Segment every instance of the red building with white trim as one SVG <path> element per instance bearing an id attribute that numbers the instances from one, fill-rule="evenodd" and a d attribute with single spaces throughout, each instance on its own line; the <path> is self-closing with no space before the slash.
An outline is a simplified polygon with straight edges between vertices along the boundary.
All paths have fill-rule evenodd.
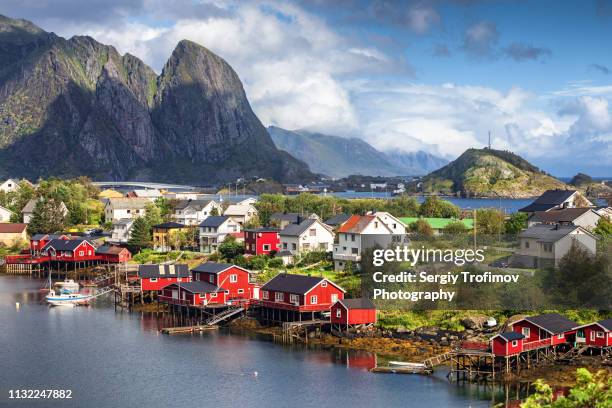
<path id="1" fill-rule="evenodd" d="M 41 249 L 41 255 L 51 261 L 75 262 L 98 261 L 99 259 L 95 253 L 95 248 L 93 244 L 87 240 L 83 239 L 52 239 Z"/>
<path id="2" fill-rule="evenodd" d="M 130 261 L 132 257 L 131 252 L 126 248 L 121 247 L 114 245 L 104 245 L 96 248 L 96 253 L 100 258 L 100 260 L 111 263 L 125 263 Z"/>
<path id="3" fill-rule="evenodd" d="M 46 234 L 42 233 L 40 234 L 36 234 L 30 238 L 30 254 L 34 256 L 39 256 L 42 250 L 48 242 L 54 239 L 62 239 L 67 240 L 70 238 L 66 235 L 60 234 Z"/>
<path id="4" fill-rule="evenodd" d="M 352 325 L 375 324 L 377 320 L 376 311 L 376 307 L 370 299 L 366 298 L 359 298 L 355 299 L 341 299 L 331 306 L 331 314 L 330 319 L 332 324 L 342 328 L 342 327 L 347 328 Z"/>
<path id="5" fill-rule="evenodd" d="M 312 319 L 330 310 L 331 306 L 344 297 L 345 291 L 336 284 L 324 278 L 301 275 L 281 273 L 264 284 L 260 291 L 260 304 L 262 311 L 261 317 L 266 320 L 280 322 Z"/>
<path id="6" fill-rule="evenodd" d="M 525 337 L 523 334 L 513 331 L 508 332 L 500 333 L 491 338 L 491 349 L 494 355 L 499 356 L 511 356 L 523 352 L 523 341 Z"/>
<path id="7" fill-rule="evenodd" d="M 524 351 L 543 347 L 560 345 L 574 342 L 577 323 L 572 321 L 557 313 L 549 313 L 535 316 L 529 316 L 512 323 L 512 330 L 524 335 L 523 346 Z"/>
<path id="8" fill-rule="evenodd" d="M 182 282 L 186 283 L 191 282 L 192 278 L 187 264 L 183 264 L 155 264 L 151 265 L 140 265 L 139 267 L 138 276 L 140 280 L 142 291 L 158 291 L 173 283 Z"/>
<path id="9" fill-rule="evenodd" d="M 576 327 L 576 343 L 582 343 L 589 346 L 599 348 L 608 347 L 612 346 L 612 319 L 607 319 L 591 323 Z"/>
<path id="10" fill-rule="evenodd" d="M 258 228 L 256 229 L 248 229 L 244 231 L 245 254 L 250 255 L 269 255 L 273 252 L 274 254 L 280 250 L 280 236 L 279 234 L 280 230 L 275 228 Z"/>
<path id="11" fill-rule="evenodd" d="M 181 283 L 179 282 L 170 284 L 159 291 L 158 297 L 159 301 L 168 303 L 200 307 L 206 306 L 223 305 L 227 304 L 227 292 L 215 285 L 202 281 L 193 281 L 191 282 Z"/>
<path id="12" fill-rule="evenodd" d="M 257 299 L 259 296 L 259 287 L 254 283 L 249 270 L 235 265 L 210 262 L 206 262 L 191 270 L 193 281 L 203 281 L 218 286 L 227 291 L 227 298 L 228 302 L 243 301 L 247 301 L 251 299 Z"/>

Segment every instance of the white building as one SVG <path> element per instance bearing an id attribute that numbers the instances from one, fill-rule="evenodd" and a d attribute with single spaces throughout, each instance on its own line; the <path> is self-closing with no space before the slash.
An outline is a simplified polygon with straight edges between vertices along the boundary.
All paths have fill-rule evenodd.
<path id="1" fill-rule="evenodd" d="M 111 238 L 112 242 L 127 243 L 131 237 L 132 227 L 135 219 L 129 218 L 125 218 L 117 220 L 112 223 L 112 233 Z"/>
<path id="2" fill-rule="evenodd" d="M 19 187 L 19 182 L 16 180 L 12 179 L 8 179 L 1 184 L 0 185 L 0 191 L 7 192 L 11 192 L 15 191 L 20 188 Z"/>
<path id="3" fill-rule="evenodd" d="M 342 270 L 349 261 L 354 263 L 359 268 L 362 252 L 375 246 L 387 247 L 393 242 L 401 243 L 406 241 L 405 225 L 395 218 L 386 213 L 362 215 L 353 215 L 343 224 L 339 228 L 337 233 L 338 239 L 337 243 L 333 247 L 333 252 L 334 266 L 336 270 Z"/>
<path id="4" fill-rule="evenodd" d="M 546 211 L 538 211 L 532 214 L 528 220 L 528 227 L 540 224 L 548 224 L 552 225 L 556 224 L 563 225 L 571 225 L 580 226 L 588 230 L 595 228 L 601 216 L 595 209 L 589 208 L 566 208 L 566 209 Z"/>
<path id="5" fill-rule="evenodd" d="M 249 204 L 244 205 L 238 204 L 233 204 L 228 206 L 226 210 L 223 213 L 223 215 L 231 217 L 241 225 L 248 223 L 252 219 L 258 214 L 257 209 L 253 205 Z"/>
<path id="6" fill-rule="evenodd" d="M 8 209 L 2 206 L 0 206 L 0 222 L 5 223 L 10 222 L 11 217 L 13 213 Z"/>
<path id="7" fill-rule="evenodd" d="M 295 224 L 289 224 L 279 233 L 280 237 L 281 251 L 289 250 L 294 255 L 310 251 L 332 251 L 334 240 L 334 234 L 332 228 L 324 224 L 317 218 L 310 218 L 297 225 Z"/>
<path id="8" fill-rule="evenodd" d="M 241 226 L 237 221 L 230 217 L 226 216 L 209 216 L 201 222 L 199 226 L 200 250 L 205 253 L 211 253 L 216 251 L 219 244 L 224 241 L 228 234 L 236 233 L 241 231 Z"/>
<path id="9" fill-rule="evenodd" d="M 40 198 L 35 198 L 37 199 L 32 199 L 28 201 L 22 210 L 23 222 L 26 223 L 30 223 L 31 218 L 32 218 L 35 207 Z M 66 206 L 63 202 L 60 202 L 61 209 L 64 216 L 67 216 L 68 210 Z"/>
<path id="10" fill-rule="evenodd" d="M 127 194 L 127 197 L 132 198 L 147 198 L 151 200 L 152 201 L 163 196 L 159 189 L 136 189 L 131 192 Z"/>
<path id="11" fill-rule="evenodd" d="M 185 225 L 198 225 L 200 223 L 214 212 L 215 208 L 218 216 L 223 212 L 220 204 L 213 200 L 184 200 L 177 203 L 173 218 L 178 222 Z"/>
<path id="12" fill-rule="evenodd" d="M 108 222 L 113 222 L 122 219 L 132 219 L 145 215 L 146 211 L 145 209 L 146 205 L 151 203 L 151 200 L 147 198 L 109 198 L 104 207 L 105 219 Z"/>

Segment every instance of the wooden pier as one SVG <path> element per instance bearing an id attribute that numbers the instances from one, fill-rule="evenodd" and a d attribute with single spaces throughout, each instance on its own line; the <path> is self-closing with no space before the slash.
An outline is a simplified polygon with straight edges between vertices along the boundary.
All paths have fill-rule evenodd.
<path id="1" fill-rule="evenodd" d="M 303 320 L 305 321 L 283 322 L 282 327 L 282 336 L 281 338 L 282 342 L 287 343 L 299 342 L 308 343 L 309 333 L 314 329 L 315 335 L 321 335 L 323 325 L 331 324 L 329 320 Z"/>
<path id="2" fill-rule="evenodd" d="M 173 327 L 162 328 L 160 331 L 161 333 L 170 335 L 179 334 L 184 334 L 201 332 L 208 331 L 218 330 L 219 327 L 216 325 L 197 325 L 195 326 Z"/>

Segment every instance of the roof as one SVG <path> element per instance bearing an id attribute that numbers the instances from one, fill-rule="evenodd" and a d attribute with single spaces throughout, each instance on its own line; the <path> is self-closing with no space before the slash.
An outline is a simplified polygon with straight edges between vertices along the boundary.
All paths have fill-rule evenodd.
<path id="1" fill-rule="evenodd" d="M 185 228 L 187 227 L 183 224 L 175 222 L 165 222 L 167 223 L 157 224 L 159 225 L 154 225 L 153 228 L 164 229 L 178 229 Z"/>
<path id="2" fill-rule="evenodd" d="M 199 225 L 201 227 L 218 227 L 228 220 L 230 218 L 227 216 L 209 216 L 203 220 Z"/>
<path id="3" fill-rule="evenodd" d="M 151 203 L 150 199 L 144 198 L 140 198 L 109 198 L 107 206 L 108 205 L 113 209 L 145 209 L 146 205 Z"/>
<path id="4" fill-rule="evenodd" d="M 585 324 L 574 328 L 577 329 L 587 327 L 593 325 L 598 325 L 603 328 L 607 331 L 612 331 L 612 319 L 606 319 L 586 324 Z"/>
<path id="5" fill-rule="evenodd" d="M 274 213 L 270 216 L 270 220 L 285 221 L 296 224 L 300 222 L 301 216 L 299 213 Z"/>
<path id="6" fill-rule="evenodd" d="M 568 209 L 563 209 L 548 211 L 536 211 L 530 218 L 531 221 L 538 222 L 561 222 L 570 223 L 572 222 L 584 214 L 593 210 L 590 208 L 566 208 Z M 593 211 L 595 214 L 600 215 Z"/>
<path id="7" fill-rule="evenodd" d="M 299 236 L 309 229 L 312 226 L 319 221 L 316 219 L 307 219 L 299 224 L 288 224 L 284 229 L 280 231 L 280 235 L 289 236 Z M 325 227 L 328 228 L 330 227 Z"/>
<path id="8" fill-rule="evenodd" d="M 552 334 L 562 333 L 566 331 L 571 330 L 577 326 L 576 322 L 572 321 L 561 315 L 556 313 L 550 313 L 534 316 L 529 316 L 523 319 L 524 320 L 534 324 L 539 327 L 547 331 Z"/>
<path id="9" fill-rule="evenodd" d="M 23 223 L 0 223 L 0 233 L 21 233 L 25 231 L 27 227 L 27 224 Z"/>
<path id="10" fill-rule="evenodd" d="M 117 255 L 118 255 L 123 251 L 128 249 L 125 248 L 112 245 L 104 245 L 102 246 L 101 246 L 96 249 L 96 253 L 102 254 Z"/>
<path id="11" fill-rule="evenodd" d="M 353 215 L 339 228 L 338 232 L 343 233 L 361 233 L 369 224 L 372 221 L 377 217 L 373 215 L 367 215 L 363 216 L 359 215 Z"/>
<path id="12" fill-rule="evenodd" d="M 196 272 L 213 273 L 217 274 L 236 265 L 231 264 L 219 263 L 211 262 L 205 262 L 192 269 L 192 272 Z"/>
<path id="13" fill-rule="evenodd" d="M 553 190 L 547 190 L 531 204 L 519 210 L 520 212 L 524 212 L 547 211 L 555 207 L 560 205 L 571 197 L 578 190 L 566 190 L 557 189 Z"/>
<path id="14" fill-rule="evenodd" d="M 224 290 L 217 286 L 204 281 L 193 281 L 191 282 L 181 282 L 179 287 L 188 292 L 193 293 L 202 293 L 221 292 Z M 179 286 L 179 283 L 173 283 L 168 286 Z"/>
<path id="15" fill-rule="evenodd" d="M 131 192 L 137 197 L 146 198 L 152 198 L 159 197 L 162 195 L 160 191 L 156 189 L 136 189 Z"/>
<path id="16" fill-rule="evenodd" d="M 531 238 L 536 239 L 540 242 L 553 243 L 558 241 L 562 238 L 571 233 L 580 227 L 572 225 L 555 225 L 555 226 L 544 224 L 538 224 L 530 227 L 518 234 L 519 238 Z"/>
<path id="17" fill-rule="evenodd" d="M 89 244 L 93 246 L 92 243 L 85 239 L 72 239 L 68 240 L 62 239 L 52 239 L 44 246 L 42 250 L 46 250 L 51 247 L 57 251 L 73 251 L 80 246 L 83 242 L 87 242 Z"/>
<path id="18" fill-rule="evenodd" d="M 368 298 L 357 298 L 353 299 L 344 299 L 337 301 L 346 307 L 345 308 L 350 310 L 353 309 L 376 309 L 376 307 L 372 301 Z"/>
<path id="19" fill-rule="evenodd" d="M 191 274 L 187 264 L 152 264 L 148 265 L 140 265 L 139 267 L 138 274 L 140 278 L 148 278 L 171 277 L 189 277 Z"/>
<path id="20" fill-rule="evenodd" d="M 473 219 L 469 218 L 462 219 L 448 218 L 439 218 L 431 217 L 427 218 L 409 217 L 402 217 L 398 219 L 405 224 L 409 225 L 414 223 L 421 219 L 425 221 L 434 229 L 443 229 L 450 224 L 454 222 L 459 222 L 463 224 L 467 229 L 473 229 Z"/>
<path id="21" fill-rule="evenodd" d="M 111 189 L 105 189 L 98 194 L 98 197 L 105 198 L 119 198 L 123 197 L 123 194 L 115 190 Z"/>
<path id="22" fill-rule="evenodd" d="M 263 285 L 262 290 L 277 291 L 304 295 L 321 282 L 326 281 L 324 278 L 293 274 L 281 273 Z M 330 281 L 329 282 L 341 290 L 344 291 L 342 288 Z"/>
<path id="23" fill-rule="evenodd" d="M 325 221 L 325 224 L 332 226 L 338 226 L 342 224 L 348 220 L 351 216 L 352 215 L 346 214 L 339 214 L 332 217 Z"/>
<path id="24" fill-rule="evenodd" d="M 191 207 L 199 211 L 206 207 L 210 202 L 215 201 L 211 199 L 197 199 L 195 200 L 182 200 L 178 202 L 175 206 L 175 210 L 183 210 L 189 207 Z"/>
<path id="25" fill-rule="evenodd" d="M 511 331 L 506 332 L 500 333 L 493 337 L 494 338 L 499 336 L 508 341 L 511 341 L 523 339 L 525 337 L 522 333 Z"/>
<path id="26" fill-rule="evenodd" d="M 268 232 L 272 232 L 279 233 L 281 230 L 277 228 L 269 227 L 259 227 L 261 228 L 257 228 L 245 229 L 244 232 L 254 232 L 259 233 Z"/>
<path id="27" fill-rule="evenodd" d="M 61 234 L 50 234 L 38 233 L 40 234 L 36 234 L 31 237 L 31 240 L 35 241 L 46 240 L 60 239 L 60 238 L 65 235 Z"/>
<path id="28" fill-rule="evenodd" d="M 22 213 L 31 213 L 33 212 L 35 207 L 38 200 L 39 199 L 30 199 L 23 208 L 22 211 Z"/>
<path id="29" fill-rule="evenodd" d="M 235 216 L 246 216 L 249 211 L 256 212 L 256 210 L 253 206 L 249 204 L 245 205 L 235 204 L 233 204 L 228 206 L 226 210 L 224 211 L 224 215 Z"/>

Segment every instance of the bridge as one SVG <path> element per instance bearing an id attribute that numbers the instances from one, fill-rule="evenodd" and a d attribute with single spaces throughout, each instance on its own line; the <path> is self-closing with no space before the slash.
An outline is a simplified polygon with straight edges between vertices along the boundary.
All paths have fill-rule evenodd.
<path id="1" fill-rule="evenodd" d="M 148 189 L 161 189 L 168 190 L 172 189 L 179 190 L 195 190 L 198 188 L 194 186 L 171 184 L 149 182 L 127 181 L 99 181 L 97 182 L 92 182 L 93 185 L 100 187 L 132 187 Z"/>

